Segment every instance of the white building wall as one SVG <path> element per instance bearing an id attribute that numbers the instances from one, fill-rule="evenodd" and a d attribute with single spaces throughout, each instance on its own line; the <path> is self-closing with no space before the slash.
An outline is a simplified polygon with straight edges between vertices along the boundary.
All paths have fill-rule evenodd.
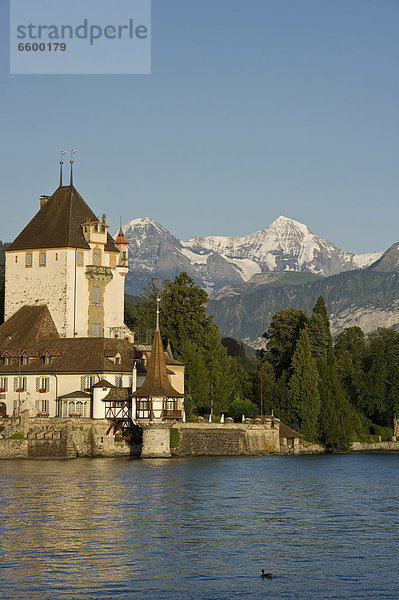
<path id="1" fill-rule="evenodd" d="M 7 415 L 12 415 L 15 410 L 30 410 L 32 414 L 43 411 L 45 405 L 50 417 L 56 417 L 58 409 L 56 399 L 61 396 L 81 390 L 81 377 L 92 377 L 92 385 L 103 379 L 116 386 L 116 377 L 122 376 L 122 387 L 130 387 L 132 382 L 132 373 L 126 373 L 120 374 L 114 372 L 110 373 L 92 374 L 83 373 L 69 374 L 52 374 L 48 373 L 32 374 L 25 374 L 21 371 L 21 378 L 26 377 L 26 389 L 22 392 L 18 392 L 14 391 L 14 377 L 18 377 L 18 373 L 2 376 L 7 378 L 7 391 L 0 394 L 0 401 L 6 403 L 7 411 Z M 49 391 L 44 393 L 37 392 L 36 385 L 36 377 L 49 377 Z M 142 385 L 145 377 L 139 376 L 137 385 Z M 89 411 L 86 417 L 91 417 L 91 401 Z"/>
<path id="2" fill-rule="evenodd" d="M 125 277 L 120 274 L 117 268 L 112 269 L 113 278 L 112 279 L 105 288 L 104 301 L 104 337 L 114 337 L 110 332 L 110 328 L 118 327 L 123 328 L 124 326 L 124 281 Z"/>
<path id="3" fill-rule="evenodd" d="M 19 251 L 6 253 L 5 308 L 5 321 L 9 318 L 20 308 L 25 305 L 47 305 L 61 337 L 88 337 L 89 284 L 86 274 L 86 267 L 93 264 L 92 251 L 72 248 Z M 124 278 L 117 267 L 112 267 L 112 280 L 105 286 L 103 307 L 104 311 L 104 337 L 113 337 L 110 328 L 124 328 Z M 101 266 L 111 267 L 111 253 L 101 251 Z M 45 253 L 46 265 L 40 266 L 40 254 Z M 82 265 L 78 265 L 78 252 L 82 255 Z M 27 254 L 31 255 L 31 266 L 27 266 Z"/>
<path id="4" fill-rule="evenodd" d="M 38 250 L 6 252 L 5 303 L 5 321 L 24 305 L 47 305 L 61 337 L 68 335 L 67 321 L 68 305 L 68 290 L 69 284 L 67 274 L 67 266 L 70 260 L 69 256 L 73 249 L 56 249 Z M 40 266 L 40 252 L 45 252 L 46 260 L 45 266 Z M 32 255 L 32 266 L 26 267 L 27 253 Z"/>

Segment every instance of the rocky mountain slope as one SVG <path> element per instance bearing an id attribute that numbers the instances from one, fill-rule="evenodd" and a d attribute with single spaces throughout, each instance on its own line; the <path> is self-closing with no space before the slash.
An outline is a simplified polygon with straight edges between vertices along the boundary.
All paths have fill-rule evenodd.
<path id="1" fill-rule="evenodd" d="M 377 271 L 382 272 L 399 272 L 399 241 L 390 247 L 379 259 L 368 267 L 369 270 Z"/>
<path id="2" fill-rule="evenodd" d="M 360 327 L 366 332 L 382 327 L 399 326 L 399 273 L 391 272 L 383 272 L 369 269 L 346 272 L 329 277 L 317 277 L 312 281 L 304 281 L 303 277 L 311 274 L 299 273 L 291 273 L 273 274 L 274 279 L 265 280 L 260 276 L 256 276 L 243 285 L 237 287 L 231 286 L 222 290 L 209 301 L 208 308 L 223 335 L 241 339 L 254 347 L 261 347 L 264 342 L 262 335 L 268 327 L 275 312 L 284 308 L 291 307 L 306 310 L 310 315 L 318 297 L 322 295 L 325 299 L 331 323 L 331 328 L 334 335 L 348 327 L 356 325 Z"/>
<path id="3" fill-rule="evenodd" d="M 341 272 L 368 266 L 381 256 L 382 252 L 360 255 L 342 250 L 311 232 L 306 225 L 285 217 L 280 217 L 266 229 L 243 237 L 196 237 L 186 242 L 179 240 L 163 227 L 150 218 L 135 219 L 123 226 L 123 232 L 129 242 L 130 260 L 130 272 L 127 277 L 126 291 L 134 294 L 141 293 L 142 289 L 152 277 L 157 277 L 161 280 L 171 278 L 184 270 L 209 292 L 216 291 L 227 285 L 237 285 L 247 281 L 255 274 L 276 271 L 310 272 L 318 275 L 327 276 Z"/>

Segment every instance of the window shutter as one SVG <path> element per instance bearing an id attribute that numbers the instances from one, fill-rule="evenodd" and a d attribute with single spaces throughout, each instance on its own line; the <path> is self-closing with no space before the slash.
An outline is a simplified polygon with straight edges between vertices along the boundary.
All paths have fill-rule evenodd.
<path id="1" fill-rule="evenodd" d="M 39 392 L 40 386 L 40 379 L 38 376 L 36 379 L 36 392 Z"/>
<path id="2" fill-rule="evenodd" d="M 4 378 L 4 386 L 5 392 L 8 392 L 8 378 Z"/>
<path id="3" fill-rule="evenodd" d="M 18 388 L 18 377 L 14 377 L 14 393 Z"/>
<path id="4" fill-rule="evenodd" d="M 85 387 L 85 377 L 83 376 L 81 376 L 81 391 L 83 391 Z"/>

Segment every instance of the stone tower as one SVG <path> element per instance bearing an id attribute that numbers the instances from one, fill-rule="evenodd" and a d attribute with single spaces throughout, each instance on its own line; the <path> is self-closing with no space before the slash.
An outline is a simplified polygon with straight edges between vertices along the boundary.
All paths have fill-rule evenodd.
<path id="1" fill-rule="evenodd" d="M 86 203 L 73 185 L 71 175 L 71 184 L 66 186 L 60 185 L 50 197 L 41 197 L 40 210 L 6 250 L 5 307 L 5 320 L 9 319 L 23 305 L 47 305 L 61 337 L 125 337 L 130 333 L 124 324 L 124 283 L 128 268 L 128 246 L 122 232 L 115 242 L 108 232 L 105 215 L 99 220 Z"/>

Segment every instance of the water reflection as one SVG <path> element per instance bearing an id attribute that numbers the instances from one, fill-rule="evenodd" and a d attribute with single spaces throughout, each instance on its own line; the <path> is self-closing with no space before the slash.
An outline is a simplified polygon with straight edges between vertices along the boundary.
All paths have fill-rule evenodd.
<path id="1" fill-rule="evenodd" d="M 81 594 L 86 598 L 241 598 L 247 596 L 281 598 L 396 598 L 396 530 L 398 523 L 397 474 L 397 456 L 364 456 L 191 459 L 133 461 L 125 459 L 58 461 L 1 461 L 2 485 L 0 489 L 0 552 L 2 571 L 2 598 L 77 599 Z M 261 567 L 274 573 L 274 579 L 265 583 L 259 576 Z"/>

